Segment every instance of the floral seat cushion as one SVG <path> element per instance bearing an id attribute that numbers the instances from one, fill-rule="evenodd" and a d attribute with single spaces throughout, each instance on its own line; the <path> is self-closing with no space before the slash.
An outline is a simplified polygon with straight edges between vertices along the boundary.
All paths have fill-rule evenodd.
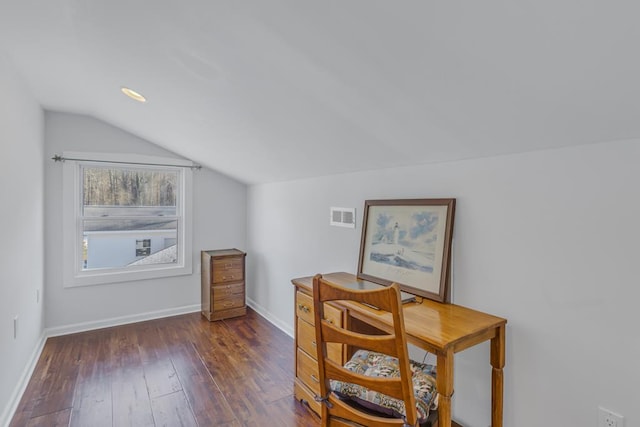
<path id="1" fill-rule="evenodd" d="M 335 380 L 331 380 L 331 389 L 339 396 L 344 399 L 350 399 L 363 406 L 380 413 L 399 418 L 405 417 L 406 413 L 404 401 L 396 399 L 375 391 L 350 383 Z M 410 361 L 412 378 L 416 401 L 416 409 L 418 414 L 419 422 L 422 423 L 426 421 L 430 410 L 437 408 L 436 373 L 436 366 Z M 344 367 L 349 370 L 364 375 L 374 377 L 396 377 L 400 376 L 397 359 L 381 353 L 363 350 L 358 350 Z"/>

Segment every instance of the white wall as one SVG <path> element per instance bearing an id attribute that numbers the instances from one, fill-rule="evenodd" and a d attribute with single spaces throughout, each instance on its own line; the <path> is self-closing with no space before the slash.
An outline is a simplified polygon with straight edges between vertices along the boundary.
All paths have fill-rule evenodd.
<path id="1" fill-rule="evenodd" d="M 200 250 L 236 247 L 244 251 L 246 244 L 246 186 L 221 174 L 205 169 L 194 172 L 193 215 L 194 222 L 193 251 L 194 266 L 192 275 L 150 280 L 71 288 L 63 287 L 62 219 L 62 166 L 48 159 L 45 164 L 45 207 L 47 214 L 45 225 L 45 247 L 46 327 L 60 333 L 80 327 L 94 327 L 111 319 L 134 320 L 149 313 L 181 311 L 200 304 Z M 70 114 L 47 112 L 45 116 L 45 149 L 47 159 L 66 151 L 130 153 L 171 157 L 178 157 L 151 143 L 91 117 Z"/>
<path id="2" fill-rule="evenodd" d="M 20 397 L 21 389 L 31 361 L 42 341 L 43 323 L 43 303 L 37 301 L 37 291 L 42 291 L 43 279 L 43 170 L 44 152 L 43 143 L 44 127 L 43 112 L 16 73 L 11 63 L 0 54 L 0 233 L 2 240 L 0 247 L 0 426 L 6 423 L 12 408 Z M 17 337 L 14 338 L 13 318 L 18 315 Z"/>
<path id="3" fill-rule="evenodd" d="M 357 207 L 357 219 L 361 222 L 364 199 L 457 197 L 454 238 L 454 302 L 508 318 L 505 381 L 505 427 L 573 426 L 596 426 L 598 404 L 626 416 L 625 426 L 640 426 L 638 399 L 640 344 L 638 337 L 640 289 L 637 270 L 640 238 L 640 141 L 633 140 L 475 160 L 367 172 L 249 187 L 248 199 L 248 269 L 248 296 L 265 312 L 291 332 L 294 318 L 291 278 L 321 272 L 356 271 L 361 225 L 355 230 L 328 226 L 329 206 Z M 490 422 L 490 370 L 486 343 L 457 355 L 453 418 L 471 427 L 486 427 Z"/>

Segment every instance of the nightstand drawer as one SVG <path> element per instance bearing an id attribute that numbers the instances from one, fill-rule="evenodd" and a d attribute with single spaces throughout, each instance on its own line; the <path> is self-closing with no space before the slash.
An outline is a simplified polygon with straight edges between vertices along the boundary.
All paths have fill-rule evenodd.
<path id="1" fill-rule="evenodd" d="M 229 297 L 234 295 L 243 294 L 244 292 L 245 286 L 244 282 L 238 282 L 240 283 L 235 283 L 227 285 L 217 285 L 212 287 L 213 293 L 213 298 L 216 299 Z"/>
<path id="2" fill-rule="evenodd" d="M 244 257 L 227 257 L 225 258 L 212 259 L 212 284 L 220 283 L 244 280 Z"/>
<path id="3" fill-rule="evenodd" d="M 227 297 L 221 298 L 217 298 L 214 294 L 213 303 L 213 307 L 214 311 L 222 310 L 226 310 L 236 308 L 245 307 L 245 302 L 244 293 L 239 294 L 234 294 Z"/>
<path id="4" fill-rule="evenodd" d="M 212 284 L 224 283 L 227 282 L 240 281 L 244 280 L 243 268 L 233 268 L 222 270 L 217 269 L 215 265 L 212 274 Z"/>

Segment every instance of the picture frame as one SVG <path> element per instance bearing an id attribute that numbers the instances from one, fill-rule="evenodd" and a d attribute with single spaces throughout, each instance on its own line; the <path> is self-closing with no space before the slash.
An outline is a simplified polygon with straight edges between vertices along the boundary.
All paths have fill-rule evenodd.
<path id="1" fill-rule="evenodd" d="M 456 200 L 452 198 L 435 199 L 366 200 L 363 213 L 363 224 L 357 275 L 358 279 L 366 280 L 387 286 L 397 282 L 403 291 L 440 302 L 449 302 L 449 290 L 452 240 Z"/>

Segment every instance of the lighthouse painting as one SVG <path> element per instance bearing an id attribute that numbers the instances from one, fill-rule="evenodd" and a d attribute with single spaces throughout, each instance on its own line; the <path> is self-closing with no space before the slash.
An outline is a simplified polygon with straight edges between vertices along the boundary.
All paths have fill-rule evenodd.
<path id="1" fill-rule="evenodd" d="M 423 211 L 414 213 L 407 219 L 396 213 L 395 217 L 383 212 L 379 212 L 371 244 L 371 249 L 369 257 L 371 262 L 397 266 L 403 268 L 433 273 L 435 254 L 438 238 L 437 232 L 440 221 L 440 216 L 438 212 Z"/>
<path id="2" fill-rule="evenodd" d="M 420 295 L 422 291 L 430 297 L 434 294 L 439 295 L 440 289 L 444 284 L 449 260 L 453 215 L 453 199 L 438 199 L 436 204 L 429 204 L 430 199 L 419 200 L 379 201 L 365 201 L 365 215 L 358 276 L 365 279 L 383 284 L 398 283 L 408 291 Z M 443 200 L 448 203 L 438 203 Z"/>

